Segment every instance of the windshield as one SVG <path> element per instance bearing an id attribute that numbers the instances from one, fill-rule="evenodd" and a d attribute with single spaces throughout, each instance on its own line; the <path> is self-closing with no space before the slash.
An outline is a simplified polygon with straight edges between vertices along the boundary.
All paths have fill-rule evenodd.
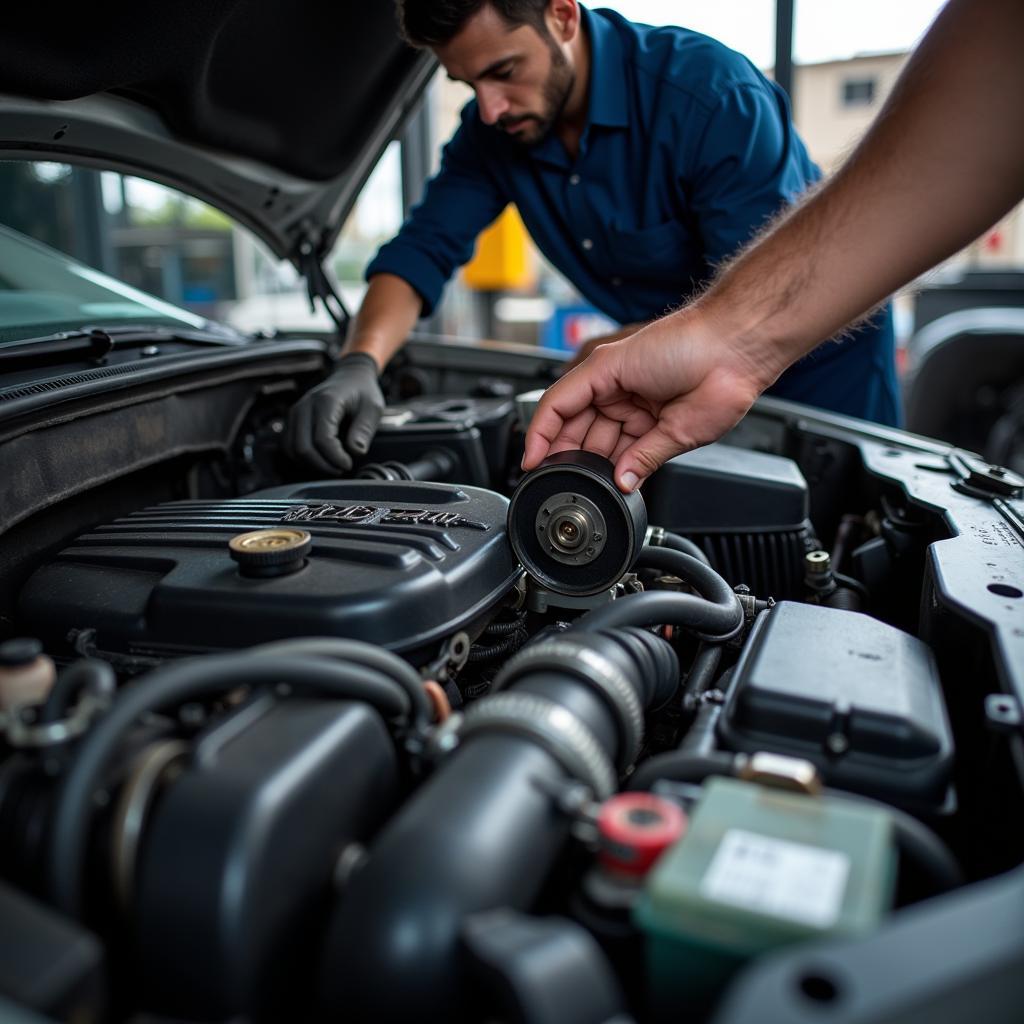
<path id="1" fill-rule="evenodd" d="M 207 325 L 204 319 L 135 289 L 58 253 L 0 225 L 0 342 L 19 340 L 95 324 L 103 325 L 141 323 L 195 329 Z"/>

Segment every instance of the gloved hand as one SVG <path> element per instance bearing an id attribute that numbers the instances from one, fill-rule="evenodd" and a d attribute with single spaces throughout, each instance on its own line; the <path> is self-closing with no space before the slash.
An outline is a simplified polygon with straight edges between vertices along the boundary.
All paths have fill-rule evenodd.
<path id="1" fill-rule="evenodd" d="M 291 454 L 326 475 L 334 476 L 352 469 L 354 456 L 363 456 L 368 449 L 386 404 L 378 382 L 377 363 L 368 353 L 352 353 L 340 359 L 334 372 L 324 381 L 301 397 L 291 410 L 289 416 L 287 445 Z"/>

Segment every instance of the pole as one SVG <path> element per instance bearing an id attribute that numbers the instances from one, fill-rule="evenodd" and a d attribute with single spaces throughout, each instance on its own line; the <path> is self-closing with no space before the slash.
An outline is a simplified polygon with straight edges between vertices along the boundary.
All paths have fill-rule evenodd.
<path id="1" fill-rule="evenodd" d="M 774 79 L 788 93 L 792 105 L 793 99 L 793 36 L 795 0 L 776 0 L 775 56 Z"/>

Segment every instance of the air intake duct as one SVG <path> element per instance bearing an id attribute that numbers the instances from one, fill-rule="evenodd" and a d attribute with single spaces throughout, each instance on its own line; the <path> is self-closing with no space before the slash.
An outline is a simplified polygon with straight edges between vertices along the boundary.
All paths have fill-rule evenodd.
<path id="1" fill-rule="evenodd" d="M 468 916 L 502 906 L 525 911 L 532 907 L 568 835 L 571 820 L 558 809 L 558 795 L 568 783 L 584 784 L 600 799 L 616 789 L 618 772 L 630 763 L 642 741 L 643 709 L 663 702 L 674 692 L 680 674 L 675 654 L 663 640 L 639 629 L 555 637 L 528 648 L 509 663 L 495 682 L 499 692 L 474 704 L 461 722 L 456 749 L 378 837 L 365 866 L 354 876 L 336 909 L 325 946 L 320 989 L 322 1009 L 329 1019 L 413 1020 L 424 1015 L 451 1021 L 477 1018 L 460 971 L 460 935 Z"/>

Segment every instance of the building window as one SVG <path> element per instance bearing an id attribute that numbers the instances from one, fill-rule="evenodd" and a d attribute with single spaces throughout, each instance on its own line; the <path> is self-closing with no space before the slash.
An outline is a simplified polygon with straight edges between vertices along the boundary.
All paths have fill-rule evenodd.
<path id="1" fill-rule="evenodd" d="M 876 88 L 876 80 L 872 78 L 862 78 L 858 79 L 847 79 L 842 84 L 842 106 L 847 107 L 870 106 L 874 103 Z"/>

